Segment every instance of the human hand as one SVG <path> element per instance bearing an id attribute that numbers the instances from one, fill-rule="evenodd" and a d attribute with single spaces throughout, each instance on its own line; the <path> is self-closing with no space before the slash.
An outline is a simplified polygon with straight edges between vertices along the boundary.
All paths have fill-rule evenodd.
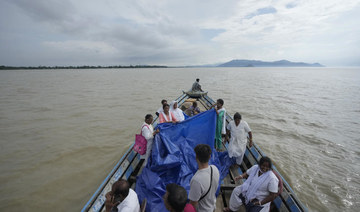
<path id="1" fill-rule="evenodd" d="M 110 211 L 111 209 L 114 205 L 114 197 L 111 191 L 107 193 L 106 193 L 105 197 L 106 197 L 105 205 L 106 211 Z"/>
<path id="2" fill-rule="evenodd" d="M 256 201 L 252 204 L 261 206 L 261 201 Z"/>
<path id="3" fill-rule="evenodd" d="M 255 205 L 261 205 L 261 203 L 258 199 L 254 198 L 256 199 L 252 199 L 250 202 Z"/>
<path id="4" fill-rule="evenodd" d="M 238 179 L 243 179 L 242 175 L 238 175 L 240 176 L 235 177 L 235 181 L 240 180 Z"/>

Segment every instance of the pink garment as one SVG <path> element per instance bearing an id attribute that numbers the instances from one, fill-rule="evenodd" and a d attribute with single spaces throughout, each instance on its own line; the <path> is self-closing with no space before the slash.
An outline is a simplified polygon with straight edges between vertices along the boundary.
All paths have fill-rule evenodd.
<path id="1" fill-rule="evenodd" d="M 172 121 L 177 121 L 177 120 L 171 112 L 169 110 L 169 115 L 166 115 L 165 113 L 166 119 L 165 121 L 164 113 L 162 113 L 164 112 L 160 113 L 159 118 L 159 122 L 162 123 L 168 122 L 166 120 L 170 120 L 170 116 L 171 114 Z"/>
<path id="2" fill-rule="evenodd" d="M 196 210 L 193 205 L 188 203 L 188 205 L 187 203 L 184 209 L 184 212 L 196 212 Z"/>

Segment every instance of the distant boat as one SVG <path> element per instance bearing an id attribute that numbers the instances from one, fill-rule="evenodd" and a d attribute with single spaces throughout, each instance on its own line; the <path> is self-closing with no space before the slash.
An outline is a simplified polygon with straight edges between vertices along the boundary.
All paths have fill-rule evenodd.
<path id="1" fill-rule="evenodd" d="M 140 175 L 145 165 L 143 159 L 140 159 L 140 155 L 133 150 L 133 146 L 132 144 L 101 184 L 83 208 L 81 212 L 89 211 L 94 212 L 105 211 L 105 194 L 110 191 L 113 183 L 120 179 L 128 179 L 133 189 L 135 186 L 134 180 L 136 176 Z M 252 147 L 247 146 L 243 161 L 240 168 L 231 168 L 228 174 L 221 183 L 220 188 L 220 193 L 217 198 L 217 206 L 215 212 L 222 211 L 223 207 L 227 207 L 232 190 L 239 184 L 234 181 L 235 177 L 241 174 L 254 165 L 258 163 L 261 157 L 266 155 L 261 150 L 259 146 L 254 143 Z M 287 211 L 295 212 L 300 211 L 309 211 L 297 197 L 290 186 L 282 176 L 275 166 L 273 166 L 274 173 L 281 179 L 283 188 L 281 193 L 271 204 L 270 212 Z M 180 108 L 184 108 L 185 102 L 190 100 L 194 101 L 196 100 L 190 98 L 195 98 L 202 110 L 209 110 L 215 102 L 207 94 L 207 92 L 200 95 L 192 95 L 192 93 L 184 92 L 181 96 L 176 99 Z M 230 115 L 226 113 L 226 120 L 228 124 L 233 119 Z M 146 200 L 142 202 L 142 211 L 145 211 Z M 157 125 L 157 119 L 154 120 L 154 125 Z M 225 149 L 227 147 L 227 143 L 223 143 Z"/>

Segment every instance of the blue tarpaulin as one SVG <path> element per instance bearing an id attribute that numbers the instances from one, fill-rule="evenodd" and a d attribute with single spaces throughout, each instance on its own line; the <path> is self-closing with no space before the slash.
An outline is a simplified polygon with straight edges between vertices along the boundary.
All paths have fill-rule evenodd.
<path id="1" fill-rule="evenodd" d="M 189 192 L 190 188 L 190 181 L 198 168 L 195 157 L 194 149 L 197 144 L 208 144 L 212 149 L 212 154 L 209 163 L 217 166 L 220 172 L 220 181 L 227 175 L 229 166 L 234 162 L 228 156 L 228 152 L 215 152 L 214 145 L 216 122 L 217 113 L 213 109 L 189 118 L 182 122 L 177 124 L 165 123 L 157 125 L 161 132 L 155 136 L 151 155 L 146 166 L 142 171 L 141 175 L 137 176 L 136 189 L 140 203 L 146 197 L 147 203 L 146 211 L 167 211 L 163 203 L 162 197 L 166 192 L 166 185 L 170 183 L 175 183 L 181 185 Z"/>

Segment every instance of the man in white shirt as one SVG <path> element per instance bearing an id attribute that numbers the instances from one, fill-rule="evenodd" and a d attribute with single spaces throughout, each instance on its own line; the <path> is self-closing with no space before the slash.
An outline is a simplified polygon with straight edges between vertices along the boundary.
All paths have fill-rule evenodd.
<path id="1" fill-rule="evenodd" d="M 190 203 L 196 208 L 197 212 L 210 212 L 215 210 L 216 204 L 216 198 L 215 194 L 217 189 L 219 185 L 219 181 L 220 175 L 218 170 L 216 166 L 208 164 L 212 152 L 210 146 L 206 144 L 200 144 L 195 147 L 196 161 L 198 165 L 198 170 L 192 178 L 190 184 L 190 188 L 189 195 Z"/>
<path id="2" fill-rule="evenodd" d="M 249 136 L 250 141 L 249 145 L 251 148 L 252 144 L 252 133 L 250 128 L 246 121 L 241 120 L 241 116 L 239 113 L 235 113 L 234 116 L 234 120 L 230 122 L 227 126 L 226 136 L 226 140 L 228 140 L 229 141 L 228 152 L 230 158 L 234 157 L 236 158 L 236 162 L 239 166 L 240 165 L 243 159 L 244 154 L 246 149 L 247 139 L 248 134 Z M 230 142 L 229 140 L 229 136 L 231 135 Z"/>
<path id="3" fill-rule="evenodd" d="M 140 206 L 137 194 L 134 190 L 130 188 L 130 185 L 127 180 L 121 179 L 119 181 L 115 182 L 112 186 L 112 190 L 106 194 L 106 203 L 105 201 L 106 212 L 111 212 L 115 211 L 122 212 L 139 212 L 140 210 Z"/>

